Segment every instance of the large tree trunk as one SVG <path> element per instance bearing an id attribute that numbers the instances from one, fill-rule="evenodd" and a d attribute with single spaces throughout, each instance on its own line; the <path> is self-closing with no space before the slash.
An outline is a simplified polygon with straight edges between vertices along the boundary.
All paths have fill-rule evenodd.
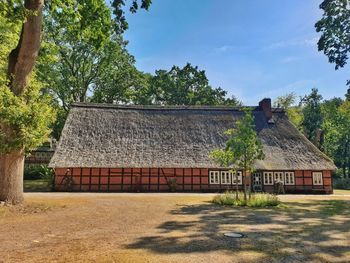
<path id="1" fill-rule="evenodd" d="M 8 74 L 10 81 L 10 88 L 15 95 L 21 95 L 24 91 L 27 85 L 28 79 L 32 71 L 39 51 L 41 39 L 42 15 L 42 11 L 44 3 L 44 0 L 25 0 L 25 8 L 36 13 L 28 15 L 25 22 L 22 27 L 21 35 L 17 47 L 9 54 Z"/>
<path id="2" fill-rule="evenodd" d="M 9 88 L 17 97 L 23 94 L 27 86 L 30 75 L 32 71 L 39 51 L 41 39 L 42 15 L 44 0 L 25 0 L 24 7 L 32 12 L 26 17 L 26 21 L 23 24 L 20 38 L 17 47 L 10 53 L 8 67 Z M 24 149 L 15 149 L 8 153 L 0 155 L 0 201 L 4 201 L 8 203 L 15 204 L 21 203 L 23 200 L 23 177 L 24 155 Z M 11 136 L 11 130 L 17 127 L 6 127 L 0 123 L 1 132 Z"/>
<path id="3" fill-rule="evenodd" d="M 23 178 L 24 156 L 24 152 L 22 148 L 21 150 L 17 150 L 10 153 L 6 154 L 0 156 L 0 201 L 3 201 L 9 204 L 20 204 L 23 200 Z"/>

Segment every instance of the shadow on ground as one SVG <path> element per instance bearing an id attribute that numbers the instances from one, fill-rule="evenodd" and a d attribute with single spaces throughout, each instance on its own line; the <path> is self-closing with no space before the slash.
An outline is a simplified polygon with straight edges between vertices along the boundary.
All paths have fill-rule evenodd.
<path id="1" fill-rule="evenodd" d="M 128 249 L 145 249 L 159 254 L 208 252 L 213 251 L 221 251 L 235 255 L 243 255 L 251 253 L 260 255 L 260 259 L 270 260 L 274 259 L 280 262 L 311 261 L 327 261 L 350 262 L 350 201 L 338 200 L 327 200 L 329 201 L 289 202 L 286 207 L 260 209 L 223 207 L 210 203 L 204 203 L 197 205 L 180 205 L 170 212 L 175 220 L 165 222 L 158 226 L 158 235 L 140 237 L 137 241 L 127 246 Z M 234 239 L 226 237 L 222 234 L 231 231 L 242 232 L 247 236 L 242 239 Z"/>

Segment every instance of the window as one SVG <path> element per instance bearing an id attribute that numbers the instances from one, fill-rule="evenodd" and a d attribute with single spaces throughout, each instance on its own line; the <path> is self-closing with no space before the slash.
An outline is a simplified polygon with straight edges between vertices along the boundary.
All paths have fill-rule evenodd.
<path id="1" fill-rule="evenodd" d="M 219 171 L 210 171 L 209 174 L 209 180 L 210 184 L 220 184 L 220 175 Z"/>
<path id="2" fill-rule="evenodd" d="M 274 182 L 280 182 L 284 183 L 284 173 L 282 172 L 274 172 Z"/>
<path id="3" fill-rule="evenodd" d="M 323 185 L 323 181 L 322 172 L 314 172 L 312 173 L 313 181 L 313 185 Z"/>
<path id="4" fill-rule="evenodd" d="M 253 184 L 256 185 L 262 185 L 262 182 L 261 173 L 257 172 L 253 174 Z"/>
<path id="5" fill-rule="evenodd" d="M 264 181 L 264 185 L 273 185 L 273 172 L 264 172 L 263 175 Z"/>
<path id="6" fill-rule="evenodd" d="M 231 184 L 231 173 L 228 171 L 221 171 L 221 184 Z"/>
<path id="7" fill-rule="evenodd" d="M 232 173 L 232 184 L 236 184 L 237 183 L 236 180 L 237 178 L 238 184 L 242 184 L 242 173 L 241 171 L 237 171 L 235 175 L 235 173 Z"/>
<path id="8" fill-rule="evenodd" d="M 294 185 L 295 183 L 294 176 L 294 172 L 285 172 L 285 185 Z"/>

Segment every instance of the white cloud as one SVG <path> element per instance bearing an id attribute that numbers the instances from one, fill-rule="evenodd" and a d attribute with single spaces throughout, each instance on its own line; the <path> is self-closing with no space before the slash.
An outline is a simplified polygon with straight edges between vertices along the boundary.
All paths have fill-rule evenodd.
<path id="1" fill-rule="evenodd" d="M 273 49 L 289 47 L 297 47 L 295 46 L 304 47 L 316 47 L 318 41 L 318 37 L 312 37 L 314 38 L 304 39 L 293 39 L 282 41 L 277 42 L 273 43 L 268 46 L 267 45 L 267 49 Z"/>
<path id="2" fill-rule="evenodd" d="M 231 51 L 240 51 L 248 49 L 250 47 L 246 46 L 242 45 L 243 46 L 229 45 L 224 45 L 217 47 L 213 48 L 213 52 L 216 53 L 223 53 Z"/>
<path id="3" fill-rule="evenodd" d="M 280 62 L 284 64 L 286 64 L 294 62 L 300 60 L 300 58 L 298 57 L 289 56 L 291 57 L 286 57 L 281 60 Z"/>
<path id="4" fill-rule="evenodd" d="M 219 53 L 221 53 L 229 51 L 235 48 L 235 46 L 229 45 L 225 45 L 218 47 L 214 48 L 214 52 Z"/>

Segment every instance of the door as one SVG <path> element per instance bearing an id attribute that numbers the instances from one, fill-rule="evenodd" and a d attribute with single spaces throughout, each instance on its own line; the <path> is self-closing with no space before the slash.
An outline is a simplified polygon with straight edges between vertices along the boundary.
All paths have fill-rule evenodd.
<path id="1" fill-rule="evenodd" d="M 140 192 L 142 190 L 141 183 L 141 175 L 137 174 L 135 176 L 134 174 L 132 178 L 133 180 L 133 191 L 138 192 Z"/>
<path id="2" fill-rule="evenodd" d="M 262 190 L 262 173 L 258 172 L 257 172 L 253 174 L 253 191 L 256 192 L 261 192 Z"/>

